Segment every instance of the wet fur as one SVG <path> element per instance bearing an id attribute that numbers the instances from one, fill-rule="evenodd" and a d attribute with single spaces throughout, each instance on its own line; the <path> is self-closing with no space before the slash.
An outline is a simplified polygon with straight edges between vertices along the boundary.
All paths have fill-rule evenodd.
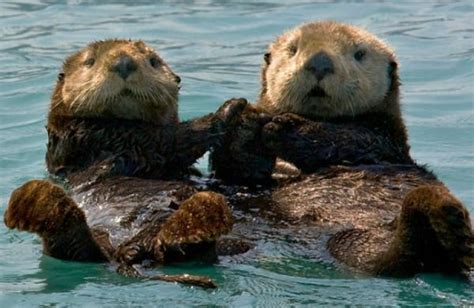
<path id="1" fill-rule="evenodd" d="M 216 242 L 221 234 L 228 233 L 232 226 L 232 217 L 225 198 L 213 192 L 198 192 L 182 179 L 189 174 L 189 167 L 212 146 L 219 143 L 232 119 L 247 103 L 242 100 L 231 100 L 215 113 L 198 119 L 179 123 L 177 113 L 178 78 L 158 55 L 141 41 L 109 40 L 91 44 L 66 60 L 53 94 L 47 123 L 48 141 L 46 159 L 48 171 L 66 183 L 69 193 L 46 179 L 29 181 L 13 192 L 4 219 L 7 227 L 37 233 L 43 240 L 44 253 L 54 257 L 68 260 L 98 262 L 109 261 L 115 263 L 120 273 L 135 277 L 141 274 L 131 266 L 149 258 L 156 263 L 183 261 L 203 257 L 216 260 Z M 114 70 L 114 65 L 121 56 L 128 56 L 138 68 L 126 78 L 120 78 Z M 155 276 L 160 280 L 197 284 L 212 287 L 212 282 L 203 278 L 183 276 L 173 277 Z"/>
<path id="2" fill-rule="evenodd" d="M 334 22 L 315 22 L 298 27 L 283 34 L 270 45 L 262 69 L 262 86 L 260 98 L 256 105 L 247 107 L 242 115 L 239 129 L 229 135 L 223 147 L 215 152 L 215 156 L 225 153 L 226 165 L 222 166 L 225 158 L 213 157 L 213 167 L 218 175 L 222 169 L 233 175 L 222 178 L 228 183 L 268 183 L 271 175 L 266 164 L 263 168 L 248 167 L 248 158 L 258 161 L 263 159 L 274 165 L 277 158 L 281 158 L 301 169 L 301 174 L 293 172 L 288 178 L 279 178 L 270 190 L 260 191 L 256 195 L 238 194 L 244 198 L 231 198 L 235 209 L 240 209 L 248 219 L 245 231 L 239 231 L 241 236 L 247 236 L 257 229 L 252 223 L 255 214 L 274 223 L 277 229 L 285 222 L 304 229 L 308 228 L 328 239 L 319 249 L 329 251 L 333 257 L 356 270 L 370 273 L 397 276 L 412 275 L 419 272 L 440 272 L 450 274 L 468 273 L 474 266 L 474 236 L 468 211 L 432 173 L 414 163 L 410 156 L 406 130 L 400 111 L 398 67 L 393 51 L 376 37 L 358 28 Z M 335 67 L 334 73 L 326 76 L 319 83 L 327 97 L 307 97 L 318 81 L 302 68 L 310 56 L 323 51 L 331 57 Z M 361 47 L 366 51 L 365 61 L 357 62 L 353 55 Z M 257 150 L 250 150 L 245 144 L 258 144 Z M 234 230 L 244 229 L 236 225 Z"/>

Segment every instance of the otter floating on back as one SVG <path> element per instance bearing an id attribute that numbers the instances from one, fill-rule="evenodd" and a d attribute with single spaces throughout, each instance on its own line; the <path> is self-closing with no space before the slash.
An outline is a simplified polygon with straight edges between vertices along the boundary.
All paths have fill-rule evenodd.
<path id="1" fill-rule="evenodd" d="M 281 181 L 268 193 L 262 192 L 250 197 L 233 198 L 234 209 L 239 209 L 248 217 L 247 228 L 251 228 L 253 211 L 245 212 L 255 207 L 263 218 L 272 216 L 272 221 L 283 222 L 305 229 L 309 228 L 329 239 L 320 249 L 327 250 L 339 261 L 355 269 L 370 273 L 398 276 L 427 272 L 458 274 L 469 272 L 474 266 L 474 234 L 467 210 L 432 173 L 414 163 L 409 154 L 406 130 L 400 111 L 398 65 L 393 51 L 377 37 L 359 28 L 336 22 L 314 22 L 297 27 L 278 37 L 270 46 L 263 59 L 261 95 L 256 105 L 247 107 L 241 118 L 239 127 L 228 133 L 225 145 L 212 153 L 213 167 L 219 177 L 230 183 L 248 184 L 269 183 L 277 157 L 293 164 L 301 171 L 302 176 L 290 169 L 292 176 Z M 236 190 L 223 187 L 223 192 Z M 243 229 L 237 226 L 233 230 Z"/>
<path id="2" fill-rule="evenodd" d="M 50 173 L 66 180 L 71 190 L 70 195 L 60 187 L 46 180 L 35 180 L 28 182 L 13 192 L 4 216 L 7 227 L 37 233 L 42 239 L 45 253 L 53 257 L 68 260 L 95 262 L 115 262 L 120 273 L 130 276 L 142 276 L 133 266 L 147 259 L 157 264 L 192 259 L 214 260 L 216 256 L 216 240 L 232 229 L 232 217 L 224 196 L 210 192 L 198 192 L 191 186 L 183 182 L 182 176 L 187 174 L 188 168 L 214 144 L 219 141 L 232 117 L 244 107 L 243 102 L 231 101 L 217 112 L 193 121 L 178 123 L 177 104 L 180 79 L 154 50 L 141 41 L 108 40 L 90 44 L 66 60 L 57 81 L 49 111 L 47 129 L 48 133 L 47 166 Z M 171 276 L 152 276 L 151 278 L 214 287 L 208 278 L 185 275 Z"/>

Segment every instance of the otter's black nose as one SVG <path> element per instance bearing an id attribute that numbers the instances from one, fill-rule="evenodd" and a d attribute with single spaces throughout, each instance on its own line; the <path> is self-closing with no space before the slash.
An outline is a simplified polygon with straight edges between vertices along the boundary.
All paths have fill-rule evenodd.
<path id="1" fill-rule="evenodd" d="M 127 77 L 137 69 L 137 65 L 131 57 L 124 55 L 120 56 L 114 64 L 112 68 L 112 70 L 125 80 Z"/>
<path id="2" fill-rule="evenodd" d="M 309 59 L 305 66 L 305 68 L 314 74 L 318 81 L 322 80 L 327 74 L 335 73 L 334 72 L 334 68 L 333 63 L 329 56 L 325 53 L 323 52 L 319 52 Z"/>

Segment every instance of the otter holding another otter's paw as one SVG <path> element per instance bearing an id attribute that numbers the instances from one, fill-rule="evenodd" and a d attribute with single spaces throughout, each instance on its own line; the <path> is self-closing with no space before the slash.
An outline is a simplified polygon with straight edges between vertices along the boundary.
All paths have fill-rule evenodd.
<path id="1" fill-rule="evenodd" d="M 120 273 L 131 276 L 141 276 L 133 266 L 146 259 L 161 263 L 193 259 L 216 260 L 216 242 L 220 235 L 230 232 L 233 223 L 232 216 L 224 196 L 210 192 L 199 192 L 182 181 L 182 176 L 187 174 L 189 167 L 213 145 L 219 142 L 226 128 L 247 103 L 241 100 L 229 101 L 215 113 L 196 120 L 178 123 L 177 102 L 180 79 L 158 55 L 142 41 L 108 40 L 93 43 L 67 59 L 57 81 L 49 111 L 47 128 L 48 132 L 47 166 L 50 173 L 64 179 L 71 188 L 71 194 L 66 193 L 62 188 L 46 180 L 30 181 L 13 192 L 4 216 L 5 224 L 10 228 L 37 233 L 43 240 L 44 252 L 53 257 L 68 260 L 96 262 L 110 261 L 116 264 Z M 214 287 L 208 278 L 185 275 L 169 276 L 152 276 L 151 278 Z"/>
<path id="2" fill-rule="evenodd" d="M 414 163 L 409 154 L 406 129 L 400 112 L 398 67 L 394 52 L 383 42 L 369 33 L 358 28 L 335 22 L 316 22 L 300 26 L 278 37 L 266 53 L 262 73 L 262 89 L 257 106 L 248 106 L 242 116 L 240 127 L 227 134 L 226 144 L 212 154 L 213 167 L 217 175 L 228 182 L 253 184 L 269 181 L 276 156 L 297 166 L 304 175 L 287 179 L 272 189 L 271 193 L 241 202 L 246 207 L 257 201 L 262 209 L 262 199 L 267 199 L 268 210 L 279 221 L 316 228 L 329 237 L 326 247 L 336 259 L 356 269 L 371 273 L 397 276 L 414 274 L 418 272 L 467 273 L 474 267 L 474 236 L 468 211 L 431 172 Z"/>

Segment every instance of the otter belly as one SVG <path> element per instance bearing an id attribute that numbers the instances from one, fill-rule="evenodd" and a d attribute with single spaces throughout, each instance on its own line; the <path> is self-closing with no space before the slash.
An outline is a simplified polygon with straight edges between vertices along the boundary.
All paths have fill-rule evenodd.
<path id="1" fill-rule="evenodd" d="M 286 185 L 273 191 L 272 198 L 276 210 L 283 219 L 296 222 L 305 221 L 324 226 L 347 226 L 361 228 L 369 228 L 393 221 L 399 215 L 402 202 L 407 193 L 418 186 L 437 183 L 436 178 L 430 173 L 415 165 L 366 165 L 368 166 L 353 167 L 335 166 L 307 176 L 301 180 Z"/>
<path id="2" fill-rule="evenodd" d="M 236 192 L 228 187 L 226 194 L 233 207 L 236 220 L 232 233 L 234 236 L 258 242 L 274 239 L 295 241 L 299 251 L 319 259 L 327 257 L 328 240 L 335 236 L 351 238 L 353 243 L 362 242 L 366 245 L 371 245 L 370 250 L 361 244 L 358 249 L 367 250 L 366 262 L 371 263 L 370 259 L 375 259 L 386 250 L 394 235 L 394 224 L 401 211 L 402 202 L 408 192 L 419 186 L 439 183 L 433 175 L 422 168 L 414 165 L 369 165 L 356 167 L 334 166 L 296 180 L 290 183 L 286 182 L 271 190 L 256 192 Z"/>
<path id="3" fill-rule="evenodd" d="M 72 196 L 79 206 L 84 211 L 89 228 L 99 229 L 108 233 L 111 244 L 115 247 L 128 240 L 145 228 L 152 222 L 164 222 L 174 211 L 173 207 L 189 197 L 196 191 L 191 187 L 179 182 L 146 180 L 127 177 L 114 177 L 74 189 Z"/>

